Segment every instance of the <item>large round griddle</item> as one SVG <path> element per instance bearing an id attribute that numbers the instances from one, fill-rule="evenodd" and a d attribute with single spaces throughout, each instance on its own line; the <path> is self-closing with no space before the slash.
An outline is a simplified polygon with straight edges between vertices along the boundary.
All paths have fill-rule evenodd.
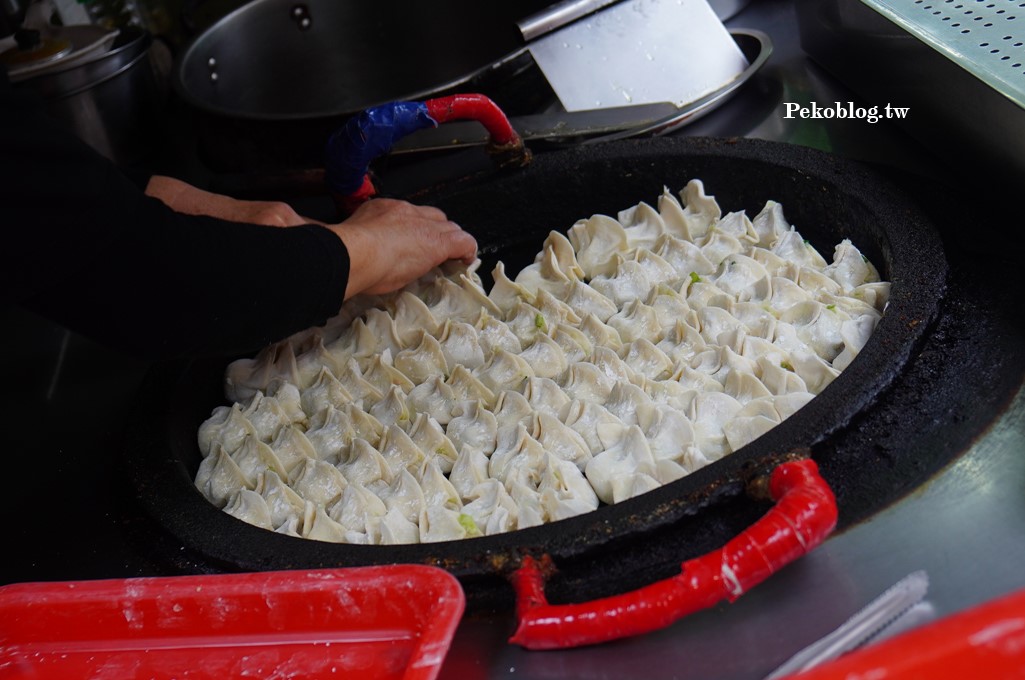
<path id="1" fill-rule="evenodd" d="M 200 459 L 195 432 L 214 407 L 225 403 L 222 390 L 225 359 L 171 363 L 155 367 L 148 376 L 129 428 L 125 461 L 141 504 L 188 551 L 213 569 L 260 570 L 425 562 L 446 568 L 460 578 L 474 604 L 505 600 L 511 591 L 501 586 L 503 577 L 524 553 L 551 555 L 561 571 L 549 588 L 552 599 L 589 597 L 632 586 L 672 573 L 682 559 L 715 549 L 765 512 L 767 506 L 744 495 L 745 484 L 796 448 L 823 450 L 837 433 L 858 427 L 858 420 L 899 376 L 939 313 L 948 271 L 940 240 L 922 213 L 895 188 L 867 168 L 831 155 L 796 146 L 750 140 L 661 138 L 594 145 L 540 155 L 526 169 L 458 180 L 415 197 L 437 205 L 477 236 L 486 272 L 500 258 L 514 271 L 531 261 L 550 230 L 566 230 L 578 219 L 596 213 L 613 214 L 640 201 L 654 201 L 665 185 L 676 191 L 692 178 L 701 179 L 725 211 L 745 210 L 753 217 L 769 199 L 782 203 L 787 219 L 828 258 L 841 238 L 850 238 L 892 284 L 890 303 L 871 340 L 851 366 L 800 412 L 740 450 L 684 478 L 636 498 L 571 519 L 497 536 L 425 545 L 353 546 L 291 538 L 247 525 L 208 503 L 192 484 Z M 865 469 L 856 458 L 839 465 L 827 460 L 823 472 L 841 500 L 840 524 L 866 516 L 916 485 L 944 461 L 890 465 L 888 470 Z M 878 475 L 897 476 L 879 492 Z M 858 499 L 858 508 L 844 508 L 844 498 Z"/>

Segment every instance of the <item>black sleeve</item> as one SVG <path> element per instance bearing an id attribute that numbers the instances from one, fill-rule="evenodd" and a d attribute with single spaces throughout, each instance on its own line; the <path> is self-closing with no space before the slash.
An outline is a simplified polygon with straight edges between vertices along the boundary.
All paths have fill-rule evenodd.
<path id="1" fill-rule="evenodd" d="M 46 118 L 34 96 L 14 89 L 0 68 L 0 210 L 6 263 L 0 266 L 0 281 L 6 299 L 50 318 L 86 336 L 133 355 L 153 359 L 202 354 L 231 354 L 249 351 L 326 320 L 340 309 L 349 272 L 349 257 L 340 239 L 326 228 L 314 225 L 285 229 L 178 214 L 145 193 L 113 164 L 60 125 Z"/>

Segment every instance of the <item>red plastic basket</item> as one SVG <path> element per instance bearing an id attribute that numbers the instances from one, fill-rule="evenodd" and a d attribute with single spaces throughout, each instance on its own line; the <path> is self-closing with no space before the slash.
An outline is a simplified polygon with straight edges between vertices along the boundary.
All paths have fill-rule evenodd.
<path id="1" fill-rule="evenodd" d="M 194 678 L 398 678 L 424 680 L 436 677 L 465 606 L 465 596 L 458 582 L 448 572 L 428 566 L 399 565 L 361 568 L 20 584 L 0 587 L 0 678 L 72 680 L 77 678 L 162 680 Z"/>

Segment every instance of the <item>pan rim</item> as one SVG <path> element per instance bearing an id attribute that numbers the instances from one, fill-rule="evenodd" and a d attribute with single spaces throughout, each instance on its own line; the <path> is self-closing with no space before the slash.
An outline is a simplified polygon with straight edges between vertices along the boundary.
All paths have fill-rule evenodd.
<path id="1" fill-rule="evenodd" d="M 891 222 L 884 232 L 891 257 L 886 269 L 892 284 L 890 305 L 862 353 L 841 375 L 798 413 L 739 450 L 683 478 L 628 501 L 568 519 L 510 533 L 452 542 L 390 546 L 365 546 L 327 543 L 280 535 L 245 524 L 212 505 L 195 488 L 183 461 L 175 455 L 166 436 L 175 393 L 166 386 L 178 384 L 199 363 L 192 361 L 155 365 L 141 389 L 146 396 L 129 424 L 123 456 L 139 501 L 150 515 L 184 545 L 225 568 L 253 570 L 372 565 L 399 562 L 424 563 L 442 567 L 462 578 L 500 573 L 517 562 L 517 555 L 542 549 L 556 557 L 581 557 L 627 535 L 641 535 L 699 512 L 722 496 L 738 494 L 752 474 L 766 471 L 779 456 L 795 448 L 811 448 L 850 422 L 884 391 L 910 357 L 939 313 L 946 286 L 947 266 L 940 238 L 919 208 L 900 191 L 865 165 L 814 149 L 761 140 L 687 137 L 616 141 L 584 150 L 577 148 L 539 155 L 535 163 L 541 171 L 563 164 L 571 167 L 585 155 L 611 158 L 617 154 L 630 154 L 637 164 L 709 157 L 761 165 L 834 188 L 855 185 L 863 194 L 857 198 Z M 505 181 L 501 177 L 460 184 L 438 192 L 430 201 L 440 205 L 492 181 Z M 843 394 L 849 398 L 846 412 L 836 413 L 824 395 Z"/>

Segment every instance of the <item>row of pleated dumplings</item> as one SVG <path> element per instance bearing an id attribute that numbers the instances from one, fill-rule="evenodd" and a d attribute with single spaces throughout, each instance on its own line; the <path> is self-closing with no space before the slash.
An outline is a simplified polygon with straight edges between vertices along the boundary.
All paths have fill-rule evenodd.
<path id="1" fill-rule="evenodd" d="M 864 347 L 884 309 L 890 287 L 850 241 L 840 241 L 829 262 L 785 220 L 781 205 L 771 201 L 751 220 L 742 211 L 724 214 L 699 180 L 691 180 L 676 198 L 667 188 L 655 204 L 641 203 L 612 217 L 598 214 L 548 236 L 534 262 L 511 279 L 500 262 L 487 292 L 474 266 L 445 265 L 392 295 L 354 298 L 327 325 L 305 331 L 227 367 L 225 386 L 230 405 L 216 407 L 197 433 L 203 458 L 194 483 L 209 500 L 236 517 L 267 530 L 319 540 L 363 544 L 433 542 L 500 533 L 570 517 L 647 492 L 733 452 L 790 416 L 828 385 Z"/>

